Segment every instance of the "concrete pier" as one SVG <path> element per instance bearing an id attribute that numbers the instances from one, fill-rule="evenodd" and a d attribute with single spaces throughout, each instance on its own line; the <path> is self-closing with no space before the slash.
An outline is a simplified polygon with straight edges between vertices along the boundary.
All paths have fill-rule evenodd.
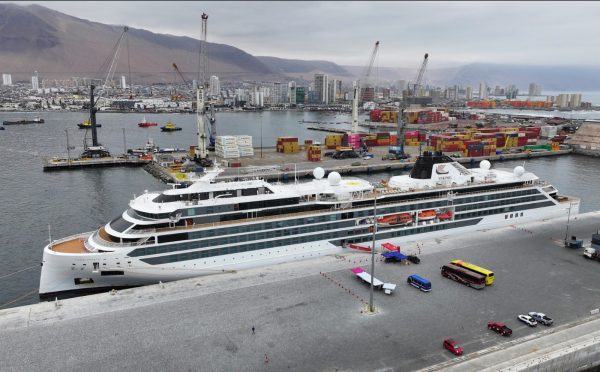
<path id="1" fill-rule="evenodd" d="M 583 124 L 572 137 L 569 142 L 574 149 L 575 153 L 592 156 L 596 156 L 600 157 L 600 122 L 588 123 Z"/>
<path id="2" fill-rule="evenodd" d="M 597 284 L 600 279 L 600 263 L 584 259 L 581 250 L 570 250 L 563 247 L 566 218 L 523 224 L 516 218 L 514 226 L 459 235 L 445 235 L 401 244 L 402 252 L 420 254 L 420 265 L 391 264 L 376 260 L 375 277 L 399 285 L 391 297 L 376 291 L 374 298 L 376 314 L 367 314 L 365 305 L 369 297 L 368 287 L 357 280 L 349 269 L 358 265 L 370 271 L 370 255 L 350 252 L 267 267 L 222 274 L 10 309 L 0 311 L 0 360 L 5 371 L 80 370 L 183 370 L 222 371 L 226 370 L 359 371 L 384 370 L 388 371 L 431 370 L 499 370 L 514 356 L 515 365 L 538 371 L 575 370 L 599 359 L 593 357 L 598 349 L 598 318 L 589 314 L 600 306 Z M 464 259 L 494 270 L 496 274 L 495 284 L 482 290 L 475 290 L 441 277 L 439 267 L 453 259 Z M 571 217 L 569 233 L 587 241 L 600 225 L 600 211 Z M 516 320 L 516 316 L 529 311 L 544 312 L 554 319 L 555 325 L 531 328 Z M 406 284 L 406 276 L 417 274 L 432 281 L 432 292 L 424 293 Z M 451 336 L 465 349 L 465 356 L 457 358 L 442 348 L 442 340 Z M 502 321 L 514 330 L 509 339 L 488 330 L 486 325 L 489 320 Z M 552 364 L 544 352 L 569 355 L 570 364 Z M 508 352 L 502 357 L 494 352 Z"/>

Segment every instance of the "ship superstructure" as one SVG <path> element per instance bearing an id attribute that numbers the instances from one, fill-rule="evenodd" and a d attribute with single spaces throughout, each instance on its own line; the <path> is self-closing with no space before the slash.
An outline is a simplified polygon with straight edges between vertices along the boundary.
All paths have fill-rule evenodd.
<path id="1" fill-rule="evenodd" d="M 426 153 L 417 161 L 410 175 L 392 177 L 385 187 L 376 187 L 363 179 L 342 177 L 334 171 L 325 178 L 323 168 L 314 169 L 315 180 L 301 183 L 276 184 L 257 179 L 231 182 L 213 182 L 221 170 L 215 168 L 186 188 L 175 188 L 159 192 L 145 192 L 131 201 L 127 210 L 98 230 L 54 241 L 44 248 L 40 288 L 40 296 L 44 297 L 63 292 L 137 286 L 221 272 L 302 259 L 343 252 L 347 244 L 371 241 L 375 198 L 377 218 L 392 221 L 394 215 L 399 215 L 400 224 L 387 223 L 378 229 L 376 239 L 395 243 L 416 239 L 421 234 L 432 235 L 509 225 L 535 220 L 578 213 L 579 199 L 557 196 L 557 190 L 518 166 L 513 171 L 491 170 L 489 162 L 483 161 L 479 169 L 467 169 L 445 155 Z"/>

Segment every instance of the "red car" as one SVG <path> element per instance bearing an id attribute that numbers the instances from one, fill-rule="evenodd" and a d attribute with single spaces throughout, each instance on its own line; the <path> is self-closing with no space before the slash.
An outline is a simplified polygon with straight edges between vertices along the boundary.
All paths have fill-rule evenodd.
<path id="1" fill-rule="evenodd" d="M 503 323 L 490 321 L 489 323 L 488 321 L 488 329 L 494 330 L 496 332 L 502 335 L 503 336 L 509 336 L 512 334 L 512 330 L 509 328 Z"/>
<path id="2" fill-rule="evenodd" d="M 444 340 L 443 343 L 444 348 L 445 348 L 451 352 L 456 355 L 461 355 L 463 354 L 463 350 L 454 340 L 449 338 L 449 339 Z"/>

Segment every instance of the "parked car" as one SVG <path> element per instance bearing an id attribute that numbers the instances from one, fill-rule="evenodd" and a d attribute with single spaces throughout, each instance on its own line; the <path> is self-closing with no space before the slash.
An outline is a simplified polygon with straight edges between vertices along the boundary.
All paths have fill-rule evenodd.
<path id="1" fill-rule="evenodd" d="M 512 334 L 512 330 L 509 328 L 503 323 L 490 321 L 489 323 L 488 321 L 488 329 L 494 330 L 496 332 L 502 335 L 503 336 L 509 336 Z"/>
<path id="2" fill-rule="evenodd" d="M 415 255 L 408 255 L 407 258 L 407 260 L 411 262 L 411 263 L 418 264 L 420 263 L 420 258 Z"/>
<path id="3" fill-rule="evenodd" d="M 451 352 L 456 355 L 461 355 L 463 354 L 463 350 L 453 339 L 449 338 L 443 341 L 443 344 L 444 348 L 445 348 Z"/>
<path id="4" fill-rule="evenodd" d="M 553 324 L 553 320 L 543 313 L 535 312 L 529 312 L 528 315 L 534 319 L 537 322 L 548 326 Z"/>
<path id="5" fill-rule="evenodd" d="M 523 322 L 527 324 L 531 327 L 533 327 L 537 325 L 537 323 L 535 319 L 528 315 L 524 315 L 520 314 L 522 315 L 518 315 L 518 319 Z"/>
<path id="6" fill-rule="evenodd" d="M 326 152 L 322 155 L 325 157 L 331 157 L 336 153 L 333 151 L 328 151 L 330 152 Z"/>

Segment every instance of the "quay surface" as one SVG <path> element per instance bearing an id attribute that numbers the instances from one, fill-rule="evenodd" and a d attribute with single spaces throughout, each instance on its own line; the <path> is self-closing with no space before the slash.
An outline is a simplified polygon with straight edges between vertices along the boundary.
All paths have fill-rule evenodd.
<path id="1" fill-rule="evenodd" d="M 313 168 L 322 167 L 327 172 L 335 171 L 344 176 L 363 173 L 367 174 L 385 171 L 401 171 L 411 169 L 415 163 L 410 161 L 390 160 L 382 160 L 388 151 L 388 146 L 372 147 L 370 152 L 374 158 L 366 160 L 361 157 L 349 159 L 334 159 L 325 156 L 321 162 L 306 162 L 306 155 L 304 151 L 294 154 L 284 154 L 278 153 L 272 148 L 260 150 L 255 149 L 253 158 L 244 158 L 233 160 L 240 163 L 241 167 L 228 168 L 216 179 L 221 180 L 229 180 L 239 178 L 259 177 L 269 181 L 293 180 L 295 176 L 299 178 L 312 176 Z M 481 160 L 499 161 L 551 156 L 569 155 L 573 150 L 568 150 L 494 155 L 475 158 L 454 158 L 460 163 L 467 163 L 478 164 Z M 406 146 L 406 152 L 415 158 L 419 152 L 418 147 L 410 147 Z M 325 152 L 335 150 L 321 150 Z"/>
<path id="2" fill-rule="evenodd" d="M 524 224 L 498 229 L 413 241 L 401 245 L 404 253 L 419 253 L 422 260 L 418 266 L 376 262 L 375 277 L 399 285 L 391 297 L 377 291 L 374 295 L 376 314 L 365 314 L 365 303 L 369 297 L 369 288 L 357 280 L 349 269 L 358 265 L 370 271 L 370 255 L 351 252 L 262 268 L 219 274 L 180 281 L 8 309 L 0 311 L 0 357 L 5 371 L 80 370 L 195 370 L 212 371 L 235 370 L 368 371 L 375 370 L 404 371 L 420 369 L 437 370 L 452 368 L 463 371 L 482 370 L 480 362 L 499 363 L 507 361 L 498 353 L 511 352 L 503 357 L 520 358 L 538 357 L 557 336 L 564 343 L 597 333 L 598 316 L 590 318 L 590 311 L 599 308 L 597 283 L 600 279 L 600 263 L 584 259 L 581 251 L 563 248 L 566 218 Z M 465 259 L 495 270 L 496 279 L 493 285 L 482 290 L 475 290 L 441 277 L 438 267 L 454 259 Z M 569 233 L 588 241 L 600 224 L 600 211 L 570 217 Z M 543 311 L 555 320 L 555 326 L 529 328 L 515 317 L 529 311 Z M 426 294 L 405 283 L 407 275 L 417 274 L 432 281 L 433 290 Z M 488 320 L 502 321 L 513 329 L 513 336 L 506 338 L 486 329 Z M 442 340 L 452 336 L 466 351 L 464 357 L 456 358 L 442 347 Z M 598 338 L 589 341 L 598 346 Z M 484 365 L 496 371 L 493 364 Z"/>
<path id="3" fill-rule="evenodd" d="M 62 170 L 86 168 L 122 166 L 140 166 L 149 163 L 149 160 L 142 160 L 136 157 L 111 157 L 109 158 L 76 159 L 58 158 L 44 159 L 43 164 L 43 171 L 49 171 Z"/>

